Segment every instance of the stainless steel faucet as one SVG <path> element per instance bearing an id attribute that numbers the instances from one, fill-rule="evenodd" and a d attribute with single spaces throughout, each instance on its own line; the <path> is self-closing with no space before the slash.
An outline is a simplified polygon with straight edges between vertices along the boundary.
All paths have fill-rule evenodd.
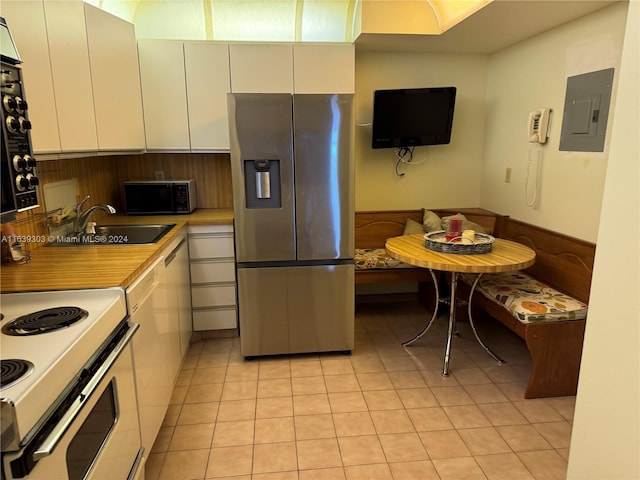
<path id="1" fill-rule="evenodd" d="M 73 235 L 80 235 L 84 233 L 88 222 L 91 217 L 96 211 L 101 210 L 111 214 L 116 213 L 116 209 L 112 206 L 108 204 L 98 204 L 91 207 L 85 212 L 82 212 L 83 206 L 91 196 L 87 195 L 82 201 L 75 206 L 75 215 L 73 223 Z"/>

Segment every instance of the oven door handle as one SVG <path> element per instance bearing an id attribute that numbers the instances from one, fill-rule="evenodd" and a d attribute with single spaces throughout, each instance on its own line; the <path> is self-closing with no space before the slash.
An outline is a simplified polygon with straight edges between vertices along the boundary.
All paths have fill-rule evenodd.
<path id="1" fill-rule="evenodd" d="M 52 454 L 57 445 L 80 412 L 88 398 L 92 395 L 124 349 L 126 348 L 138 329 L 140 324 L 130 322 L 130 328 L 114 348 L 97 371 L 71 405 L 51 432 L 46 438 L 35 450 L 32 455 L 33 461 L 36 462 Z"/>

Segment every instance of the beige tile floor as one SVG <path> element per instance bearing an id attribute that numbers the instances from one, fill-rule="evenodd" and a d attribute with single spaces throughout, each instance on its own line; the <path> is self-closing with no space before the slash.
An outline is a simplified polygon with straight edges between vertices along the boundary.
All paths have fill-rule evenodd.
<path id="1" fill-rule="evenodd" d="M 498 366 L 474 340 L 467 323 L 459 323 L 460 337 L 454 339 L 450 377 L 440 376 L 447 324 L 444 317 L 415 345 L 404 349 L 400 341 L 411 338 L 423 323 L 427 314 L 417 302 L 359 303 L 356 308 L 356 346 L 352 354 L 318 354 L 274 357 L 245 361 L 240 354 L 238 337 L 199 340 L 191 345 L 163 425 L 147 462 L 146 480 L 232 479 L 237 480 L 412 480 L 472 480 L 565 479 L 575 397 L 523 400 L 523 393 L 530 366 L 527 351 L 521 340 L 497 323 L 481 323 L 478 328 L 488 344 L 503 356 L 508 363 Z"/>

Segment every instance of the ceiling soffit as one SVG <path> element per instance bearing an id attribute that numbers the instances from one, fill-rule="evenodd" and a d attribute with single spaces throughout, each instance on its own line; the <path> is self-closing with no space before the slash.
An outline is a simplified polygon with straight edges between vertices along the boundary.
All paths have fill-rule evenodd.
<path id="1" fill-rule="evenodd" d="M 499 50 L 613 4 L 623 0 L 495 0 L 472 13 L 462 21 L 451 26 L 440 34 L 388 33 L 380 33 L 376 34 L 363 32 L 354 41 L 357 51 L 446 53 L 469 53 L 488 54 Z"/>
<path id="2" fill-rule="evenodd" d="M 152 38 L 182 40 L 258 41 L 329 41 L 355 43 L 358 51 L 386 51 L 452 53 L 491 53 L 550 29 L 622 0 L 84 0 L 137 25 L 136 33 L 139 38 Z M 279 10 L 279 15 L 268 15 L 269 9 Z M 251 13 L 263 12 L 251 20 L 247 18 Z M 268 25 L 272 21 L 279 25 Z M 252 24 L 256 28 L 245 28 Z"/>

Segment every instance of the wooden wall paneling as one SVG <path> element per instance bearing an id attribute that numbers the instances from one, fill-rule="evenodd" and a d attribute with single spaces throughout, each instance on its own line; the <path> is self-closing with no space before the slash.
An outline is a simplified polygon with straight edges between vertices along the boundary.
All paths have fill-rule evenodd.
<path id="1" fill-rule="evenodd" d="M 124 200 L 122 196 L 122 182 L 126 180 L 144 180 L 155 179 L 155 171 L 163 171 L 166 179 L 196 179 L 198 208 L 232 208 L 233 204 L 230 159 L 228 154 L 206 153 L 149 153 L 145 154 L 97 156 L 52 160 L 38 162 L 37 168 L 40 181 L 40 196 L 42 207 L 18 214 L 15 223 L 16 234 L 30 238 L 45 238 L 49 234 L 46 224 L 44 197 L 42 185 L 55 182 L 76 178 L 78 187 L 76 201 L 80 201 L 87 195 L 91 195 L 88 206 L 100 203 L 108 203 L 114 206 L 118 212 L 124 212 Z M 108 216 L 105 212 L 96 212 L 95 219 L 103 223 Z M 30 242 L 29 249 L 41 246 L 44 242 Z"/>
<path id="2" fill-rule="evenodd" d="M 87 157 L 63 159 L 38 163 L 38 174 L 43 184 L 76 178 L 78 189 L 76 201 L 80 201 L 87 195 L 91 195 L 91 199 L 87 202 L 87 206 L 99 203 L 111 203 L 118 209 L 119 205 L 113 204 L 118 197 L 118 178 L 114 156 L 100 156 L 96 157 Z"/>
<path id="3" fill-rule="evenodd" d="M 230 159 L 228 154 L 208 153 L 147 153 L 143 155 L 133 155 L 118 157 L 118 181 L 119 185 L 128 180 L 155 180 L 155 172 L 163 172 L 165 179 L 187 179 L 192 178 L 196 180 L 198 208 L 233 208 Z"/>

